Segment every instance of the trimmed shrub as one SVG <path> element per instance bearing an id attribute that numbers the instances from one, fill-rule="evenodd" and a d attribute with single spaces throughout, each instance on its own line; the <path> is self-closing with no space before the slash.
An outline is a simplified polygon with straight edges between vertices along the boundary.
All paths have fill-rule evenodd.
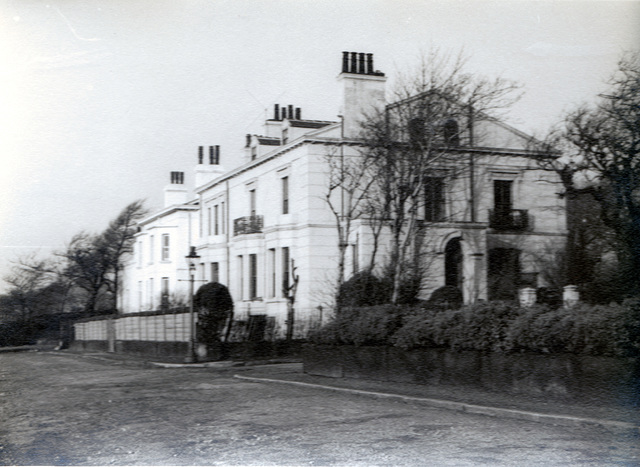
<path id="1" fill-rule="evenodd" d="M 510 322 L 518 311 L 510 302 L 481 302 L 455 310 L 436 311 L 428 310 L 421 314 L 408 317 L 403 325 L 391 340 L 394 345 L 406 349 L 432 345 L 438 347 L 446 347 L 457 350 L 472 350 L 495 351 L 505 350 L 505 340 Z"/>
<path id="2" fill-rule="evenodd" d="M 217 282 L 211 282 L 200 287 L 194 297 L 194 306 L 198 313 L 198 341 L 211 345 L 220 341 L 220 335 L 225 325 L 233 310 L 233 301 L 227 287 Z"/>
<path id="3" fill-rule="evenodd" d="M 345 308 L 330 322 L 318 331 L 311 334 L 309 338 L 311 342 L 318 344 L 376 345 L 388 345 L 390 338 L 400 327 L 402 318 L 402 308 L 390 305 L 377 305 L 379 306 Z"/>
<path id="4" fill-rule="evenodd" d="M 394 307 L 390 305 L 344 309 L 339 316 L 312 336 L 311 342 L 324 344 L 393 345 L 407 350 L 422 347 L 439 347 L 457 350 L 473 350 L 499 352 L 569 353 L 582 355 L 605 356 L 640 356 L 640 299 L 632 299 L 621 304 L 601 305 L 580 304 L 574 307 L 551 309 L 545 305 L 522 308 L 511 302 L 483 302 L 463 307 L 457 310 L 442 310 L 428 306 L 424 308 Z"/>

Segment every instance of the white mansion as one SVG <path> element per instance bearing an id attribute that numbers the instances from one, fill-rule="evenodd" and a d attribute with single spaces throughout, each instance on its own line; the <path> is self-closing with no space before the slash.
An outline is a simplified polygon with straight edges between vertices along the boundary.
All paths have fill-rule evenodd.
<path id="1" fill-rule="evenodd" d="M 360 120 L 370 108 L 384 106 L 386 76 L 373 69 L 372 55 L 344 53 L 342 71 L 337 78 L 341 98 L 340 121 L 303 120 L 300 108 L 275 106 L 273 118 L 265 121 L 263 135 L 247 135 L 243 164 L 226 172 L 220 164 L 220 147 L 199 147 L 193 196 L 189 199 L 183 172 L 173 172 L 165 193 L 165 208 L 140 222 L 134 252 L 124 269 L 119 308 L 124 315 L 161 309 L 177 299 L 187 302 L 190 261 L 194 261 L 196 287 L 215 280 L 227 286 L 235 302 L 235 318 L 259 315 L 275 318 L 276 329 L 282 332 L 287 315 L 286 289 L 292 285 L 292 266 L 298 279 L 295 304 L 297 335 L 310 322 L 330 315 L 338 268 L 338 238 L 336 220 L 326 201 L 329 172 L 327 155 L 340 151 L 348 156 L 358 157 Z M 545 286 L 542 271 L 566 240 L 565 202 L 558 195 L 556 174 L 538 169 L 529 145 L 532 138 L 496 120 L 484 120 L 468 130 L 476 135 L 471 145 L 464 134 L 455 150 L 462 165 L 473 159 L 473 177 L 448 177 L 446 169 L 433 190 L 429 219 L 428 262 L 421 295 L 427 300 L 434 290 L 447 284 L 460 288 L 467 303 L 482 299 L 515 298 L 518 288 Z M 346 279 L 366 265 L 371 255 L 372 231 L 366 219 L 358 219 L 349 234 L 345 275 Z M 386 248 L 382 244 L 377 257 L 384 258 Z M 194 246 L 197 258 L 185 258 Z"/>

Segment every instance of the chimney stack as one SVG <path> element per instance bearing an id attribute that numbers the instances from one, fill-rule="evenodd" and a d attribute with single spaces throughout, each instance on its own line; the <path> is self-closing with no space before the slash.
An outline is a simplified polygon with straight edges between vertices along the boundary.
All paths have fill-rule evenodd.
<path id="1" fill-rule="evenodd" d="M 170 174 L 170 184 L 165 186 L 164 191 L 164 207 L 183 204 L 187 202 L 188 191 L 184 184 L 184 172 L 178 171 L 172 171 Z"/>
<path id="2" fill-rule="evenodd" d="M 342 85 L 340 101 L 340 115 L 342 115 L 342 127 L 343 135 L 348 138 L 356 137 L 359 133 L 361 128 L 360 122 L 363 116 L 385 107 L 385 84 L 386 78 L 383 72 L 375 71 L 373 61 L 373 54 L 369 53 L 351 52 L 342 51 L 342 71 L 338 76 L 338 80 Z"/>

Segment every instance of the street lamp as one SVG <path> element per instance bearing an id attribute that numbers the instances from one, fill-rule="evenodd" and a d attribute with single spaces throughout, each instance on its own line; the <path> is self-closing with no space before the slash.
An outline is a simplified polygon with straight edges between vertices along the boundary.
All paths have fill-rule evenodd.
<path id="1" fill-rule="evenodd" d="M 201 257 L 196 254 L 195 247 L 191 246 L 188 254 L 186 257 L 189 263 L 189 303 L 190 325 L 190 335 L 188 349 L 188 354 L 184 361 L 187 363 L 193 363 L 197 361 L 196 348 L 196 332 L 195 327 L 194 304 L 194 284 L 195 276 L 194 278 L 196 267 L 195 260 Z"/>

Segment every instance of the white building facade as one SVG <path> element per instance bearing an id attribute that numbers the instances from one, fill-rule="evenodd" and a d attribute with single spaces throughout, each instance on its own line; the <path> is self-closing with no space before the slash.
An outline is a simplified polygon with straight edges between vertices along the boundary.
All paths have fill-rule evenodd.
<path id="1" fill-rule="evenodd" d="M 291 289 L 295 282 L 295 335 L 299 336 L 331 315 L 338 270 L 338 237 L 336 219 L 326 201 L 329 179 L 328 156 L 358 157 L 361 146 L 357 138 L 363 113 L 385 105 L 385 76 L 374 69 L 372 55 L 345 53 L 338 80 L 341 120 L 334 122 L 303 119 L 300 108 L 275 106 L 273 118 L 265 122 L 263 135 L 247 135 L 243 165 L 226 173 L 221 167 L 219 148 L 210 146 L 208 157 L 200 147 L 193 196 L 189 201 L 177 175 L 172 175 L 172 184 L 165 189 L 165 209 L 141 222 L 134 255 L 125 268 L 120 306 L 125 314 L 165 307 L 169 297 L 187 297 L 189 272 L 186 256 L 191 245 L 197 253 L 195 283 L 220 282 L 228 287 L 235 302 L 235 319 L 246 319 L 251 315 L 266 315 L 276 322 L 276 333 L 284 334 Z M 439 178 L 432 181 L 429 208 L 422 216 L 429 226 L 425 244 L 427 263 L 421 296 L 426 299 L 438 288 L 448 284 L 460 289 L 467 304 L 477 300 L 514 298 L 518 288 L 546 286 L 542 272 L 566 240 L 565 202 L 557 194 L 558 181 L 555 174 L 539 169 L 529 147 L 531 138 L 498 121 L 483 121 L 471 130 L 477 136 L 473 145 L 460 144 L 455 150 L 461 165 L 472 164 L 473 176 L 458 177 L 455 163 L 442 164 Z M 345 279 L 367 266 L 372 250 L 372 231 L 366 219 L 355 220 L 348 239 Z M 381 265 L 388 250 L 388 235 L 383 232 L 377 257 Z"/>

